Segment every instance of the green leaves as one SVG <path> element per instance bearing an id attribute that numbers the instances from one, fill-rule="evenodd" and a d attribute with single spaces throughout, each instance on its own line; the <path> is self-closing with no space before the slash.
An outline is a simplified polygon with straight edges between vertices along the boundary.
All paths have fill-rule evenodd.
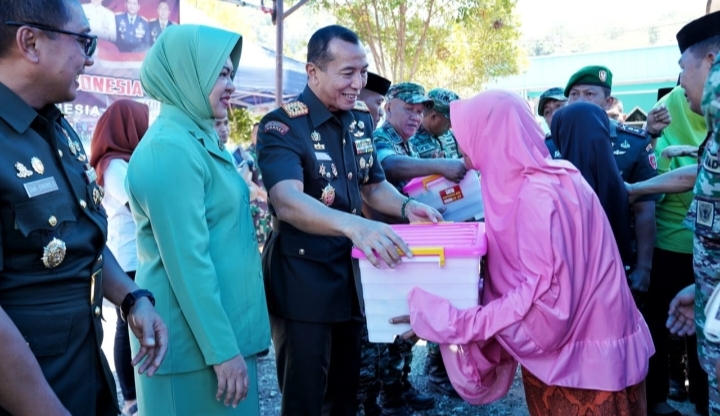
<path id="1" fill-rule="evenodd" d="M 516 4 L 514 0 L 321 0 L 319 2 L 333 13 L 339 23 L 356 31 L 367 48 L 379 73 L 395 82 L 412 81 L 421 83 L 428 89 L 436 87 L 450 88 L 466 96 L 477 91 L 491 78 L 517 73 L 520 51 L 517 45 L 520 36 L 518 23 L 513 13 Z"/>

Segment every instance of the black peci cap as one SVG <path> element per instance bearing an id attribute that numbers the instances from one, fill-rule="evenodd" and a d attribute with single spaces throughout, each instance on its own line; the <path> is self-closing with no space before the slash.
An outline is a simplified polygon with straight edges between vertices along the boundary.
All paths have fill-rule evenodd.
<path id="1" fill-rule="evenodd" d="M 365 89 L 372 91 L 384 96 L 386 95 L 391 85 L 391 81 L 372 72 L 368 72 L 367 77 L 367 83 Z"/>
<path id="2" fill-rule="evenodd" d="M 715 36 L 720 36 L 720 10 L 706 15 L 691 22 L 686 25 L 677 33 L 676 37 L 681 54 L 684 53 L 687 49 L 696 44 Z"/>

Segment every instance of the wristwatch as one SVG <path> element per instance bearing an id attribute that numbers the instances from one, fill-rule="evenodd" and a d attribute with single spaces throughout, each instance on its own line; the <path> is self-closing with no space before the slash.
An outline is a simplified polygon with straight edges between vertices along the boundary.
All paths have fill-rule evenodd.
<path id="1" fill-rule="evenodd" d="M 147 297 L 154 307 L 155 305 L 155 299 L 153 295 L 150 291 L 144 289 L 140 289 L 133 292 L 127 294 L 123 301 L 121 305 L 121 318 L 126 321 L 131 309 L 137 301 L 139 299 L 142 297 Z"/>

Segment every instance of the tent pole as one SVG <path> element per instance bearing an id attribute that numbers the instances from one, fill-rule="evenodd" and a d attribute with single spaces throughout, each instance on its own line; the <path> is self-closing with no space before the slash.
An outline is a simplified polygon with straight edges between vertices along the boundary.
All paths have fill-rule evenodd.
<path id="1" fill-rule="evenodd" d="M 275 0 L 276 26 L 276 89 L 275 94 L 276 106 L 278 107 L 283 104 L 283 29 L 284 23 L 283 0 Z"/>

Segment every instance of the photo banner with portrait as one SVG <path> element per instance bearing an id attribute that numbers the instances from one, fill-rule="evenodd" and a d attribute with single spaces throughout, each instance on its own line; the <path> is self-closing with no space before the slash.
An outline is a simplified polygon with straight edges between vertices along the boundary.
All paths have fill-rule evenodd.
<path id="1" fill-rule="evenodd" d="M 164 29 L 170 25 L 179 24 L 180 9 L 179 0 L 80 0 L 91 27 L 91 33 L 99 38 L 98 47 L 93 57 L 94 65 L 87 67 L 84 74 L 80 75 L 78 94 L 75 101 L 58 105 L 60 109 L 79 134 L 87 150 L 97 121 L 111 103 L 121 99 L 130 99 L 147 104 L 150 108 L 151 119 L 154 119 L 159 111 L 159 103 L 146 97 L 140 84 L 139 75 L 141 64 L 148 50 L 155 42 Z"/>

